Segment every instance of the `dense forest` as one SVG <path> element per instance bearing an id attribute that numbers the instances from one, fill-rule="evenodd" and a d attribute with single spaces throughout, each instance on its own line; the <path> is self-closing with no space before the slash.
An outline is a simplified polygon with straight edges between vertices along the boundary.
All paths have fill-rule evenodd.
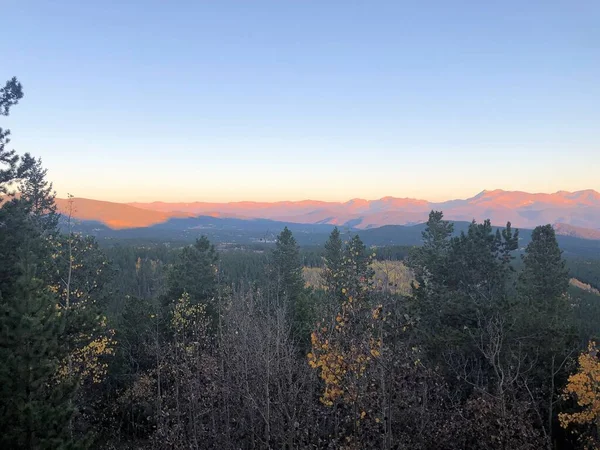
<path id="1" fill-rule="evenodd" d="M 324 247 L 299 247 L 290 229 L 281 230 L 275 245 L 218 248 L 201 235 L 192 246 L 116 245 L 102 248 L 94 238 L 74 232 L 70 214 L 57 215 L 52 186 L 39 159 L 9 149 L 9 130 L 0 131 L 0 447 L 8 449 L 265 449 L 269 448 L 402 449 L 600 449 L 600 362 L 595 340 L 600 334 L 600 259 L 564 259 L 551 225 L 536 227 L 524 252 L 518 252 L 519 231 L 475 222 L 457 236 L 441 212 L 431 211 L 420 246 L 367 248 L 358 236 L 347 236 L 334 229 Z M 21 84 L 13 78 L 0 91 L 0 115 L 7 115 L 23 96 Z"/>

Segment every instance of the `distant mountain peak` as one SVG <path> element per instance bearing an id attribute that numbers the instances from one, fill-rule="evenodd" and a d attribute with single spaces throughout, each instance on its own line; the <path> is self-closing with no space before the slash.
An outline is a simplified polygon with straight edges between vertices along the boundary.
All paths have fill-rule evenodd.
<path id="1" fill-rule="evenodd" d="M 361 228 L 379 227 L 385 225 L 404 225 L 425 222 L 431 209 L 443 211 L 447 220 L 464 221 L 491 219 L 492 224 L 502 226 L 509 220 L 515 227 L 532 228 L 538 225 L 560 222 L 571 226 L 595 229 L 600 229 L 600 194 L 592 189 L 573 192 L 563 191 L 552 193 L 529 193 L 521 191 L 491 190 L 485 189 L 473 197 L 434 203 L 419 199 L 388 196 L 375 200 L 354 198 L 346 202 L 337 202 L 312 200 L 267 202 L 245 201 L 220 203 L 210 202 L 196 202 L 174 203 L 160 202 L 123 204 L 84 199 L 75 199 L 76 218 L 84 220 L 95 220 L 115 228 L 142 227 L 164 222 L 176 217 L 195 217 L 207 215 L 225 218 L 252 219 L 265 219 L 306 224 L 326 223 Z M 69 205 L 66 200 L 57 199 L 58 208 L 65 213 Z"/>
<path id="2" fill-rule="evenodd" d="M 345 203 L 345 204 L 350 205 L 354 205 L 359 204 L 361 205 L 369 203 L 369 200 L 364 199 L 360 198 L 353 198 L 346 202 Z"/>
<path id="3" fill-rule="evenodd" d="M 481 197 L 486 195 L 503 192 L 506 192 L 501 189 L 484 189 L 481 191 L 476 195 L 473 198 Z"/>

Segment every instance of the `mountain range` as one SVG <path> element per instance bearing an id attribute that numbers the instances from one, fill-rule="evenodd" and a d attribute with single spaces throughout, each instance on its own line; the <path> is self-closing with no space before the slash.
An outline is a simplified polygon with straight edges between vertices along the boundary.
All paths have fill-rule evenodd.
<path id="1" fill-rule="evenodd" d="M 259 219 L 302 224 L 329 224 L 364 230 L 389 225 L 412 225 L 425 222 L 430 210 L 442 210 L 446 219 L 456 221 L 465 221 L 490 219 L 492 224 L 502 226 L 509 220 L 514 227 L 529 228 L 548 223 L 557 224 L 556 229 L 561 234 L 589 239 L 600 239 L 600 194 L 592 189 L 573 192 L 561 191 L 551 194 L 496 190 L 485 190 L 470 198 L 438 202 L 407 198 L 386 197 L 376 200 L 353 199 L 346 202 L 333 202 L 306 200 L 302 201 L 212 203 L 208 202 L 174 203 L 161 202 L 141 203 L 118 203 L 79 198 L 74 198 L 71 207 L 73 217 L 80 220 L 95 221 L 113 229 L 141 228 L 170 223 L 174 219 L 181 219 L 205 216 L 214 218 Z M 56 199 L 59 210 L 68 215 L 69 203 L 67 199 Z"/>

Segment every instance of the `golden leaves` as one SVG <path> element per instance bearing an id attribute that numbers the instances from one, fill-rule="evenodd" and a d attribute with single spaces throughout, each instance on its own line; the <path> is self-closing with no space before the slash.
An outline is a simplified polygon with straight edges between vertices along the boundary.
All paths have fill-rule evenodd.
<path id="1" fill-rule="evenodd" d="M 200 341 L 205 335 L 209 325 L 209 319 L 206 310 L 205 304 L 193 304 L 188 293 L 184 292 L 181 297 L 176 303 L 171 320 L 171 327 L 179 337 L 181 346 L 189 353 L 193 353 L 194 348 L 187 346 L 186 341 L 188 338 L 194 340 L 196 346 L 200 345 Z"/>
<path id="2" fill-rule="evenodd" d="M 342 304 L 340 310 L 335 316 L 334 322 L 335 326 L 330 330 L 324 326 L 318 325 L 311 335 L 312 351 L 307 354 L 308 363 L 312 369 L 320 370 L 320 378 L 325 382 L 325 388 L 320 400 L 325 405 L 332 406 L 335 401 L 340 400 L 349 403 L 355 403 L 358 390 L 357 383 L 365 374 L 370 363 L 381 355 L 382 340 L 373 336 L 375 324 L 381 320 L 382 305 L 378 305 L 372 310 L 368 305 L 367 299 L 362 295 L 355 297 L 351 296 L 349 291 L 345 287 L 340 290 L 346 295 L 346 299 Z"/>
<path id="3" fill-rule="evenodd" d="M 588 350 L 580 355 L 578 359 L 579 365 L 578 372 L 570 376 L 567 384 L 564 390 L 563 398 L 575 398 L 580 410 L 572 413 L 559 413 L 559 419 L 560 423 L 563 428 L 567 428 L 570 424 L 585 425 L 598 425 L 600 422 L 600 361 L 598 357 L 598 350 L 595 342 L 591 341 L 588 345 Z"/>
<path id="4" fill-rule="evenodd" d="M 112 337 L 113 333 L 110 329 L 106 335 L 99 336 L 94 338 L 90 336 L 82 336 L 81 341 L 92 339 L 87 343 L 75 348 L 71 353 L 68 358 L 63 361 L 58 371 L 59 377 L 64 378 L 71 376 L 79 376 L 83 381 L 88 380 L 93 383 L 99 383 L 103 381 L 108 369 L 108 365 L 104 360 L 104 356 L 114 355 L 116 342 Z"/>

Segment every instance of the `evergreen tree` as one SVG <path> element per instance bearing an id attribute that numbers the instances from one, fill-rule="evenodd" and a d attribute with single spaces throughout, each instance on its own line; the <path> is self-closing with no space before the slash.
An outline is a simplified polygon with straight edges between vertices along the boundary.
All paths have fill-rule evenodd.
<path id="1" fill-rule="evenodd" d="M 518 231 L 513 233 L 508 222 L 506 229 L 499 233 L 494 233 L 490 221 L 486 220 L 480 224 L 473 221 L 470 225 L 467 232 L 451 239 L 448 256 L 444 270 L 446 292 L 444 296 L 445 300 L 439 305 L 442 326 L 455 338 L 458 345 L 463 346 L 465 339 L 472 342 L 473 330 L 481 331 L 482 323 L 494 317 L 505 314 L 509 306 L 509 276 L 511 269 L 511 253 L 518 248 Z"/>
<path id="2" fill-rule="evenodd" d="M 271 309 L 282 309 L 285 313 L 292 328 L 292 335 L 297 338 L 302 346 L 308 345 L 308 337 L 314 321 L 315 308 L 313 302 L 315 298 L 308 293 L 304 286 L 303 269 L 297 243 L 291 232 L 287 227 L 278 235 L 276 245 L 272 255 L 272 264 L 270 270 Z"/>
<path id="3" fill-rule="evenodd" d="M 519 298 L 515 313 L 518 332 L 523 336 L 522 343 L 532 367 L 531 376 L 538 387 L 537 395 L 541 410 L 545 412 L 547 433 L 551 433 L 557 419 L 554 404 L 558 395 L 558 387 L 566 381 L 566 366 L 576 345 L 572 309 L 567 294 L 569 283 L 569 274 L 555 235 L 552 225 L 537 226 L 532 233 L 532 238 L 523 255 L 524 268 L 520 274 L 517 287 Z"/>
<path id="4" fill-rule="evenodd" d="M 415 282 L 413 282 L 413 294 L 418 298 L 420 302 L 424 302 L 429 298 L 434 297 L 434 293 L 436 289 L 440 289 L 446 281 L 447 276 L 446 274 L 448 253 L 450 248 L 450 241 L 453 231 L 453 224 L 447 221 L 443 220 L 443 213 L 439 211 L 431 211 L 425 229 L 422 233 L 422 237 L 423 245 L 414 249 L 409 255 L 408 262 L 409 267 L 413 270 L 415 277 Z"/>
<path id="5" fill-rule="evenodd" d="M 190 302 L 195 305 L 201 303 L 206 305 L 209 316 L 216 317 L 217 309 L 215 298 L 217 287 L 217 266 L 218 256 L 215 249 L 206 236 L 201 236 L 193 245 L 185 247 L 179 255 L 168 274 L 167 281 L 167 292 L 164 304 L 171 305 L 186 292 L 189 296 Z"/>
<path id="6" fill-rule="evenodd" d="M 493 233 L 493 228 L 489 219 L 480 224 L 473 221 L 470 225 L 467 232 L 455 237 L 451 241 L 448 281 L 451 289 L 455 289 L 480 302 L 491 305 L 505 297 L 507 276 L 510 270 L 511 255 L 518 247 L 518 229 L 514 233 L 509 222 L 504 230 Z"/>
<path id="7" fill-rule="evenodd" d="M 537 335 L 546 334 L 544 347 L 548 350 L 552 342 L 569 330 L 570 326 L 568 319 L 571 315 L 571 309 L 566 295 L 569 284 L 568 270 L 557 241 L 554 230 L 551 225 L 537 226 L 533 232 L 531 241 L 525 250 L 523 257 L 524 267 L 518 278 L 519 309 L 519 317 L 524 327 L 528 328 Z"/>
<path id="8" fill-rule="evenodd" d="M 331 233 L 327 241 L 324 246 L 325 250 L 323 258 L 324 262 L 324 267 L 322 276 L 325 287 L 330 296 L 341 299 L 343 260 L 343 245 L 338 228 L 336 226 Z"/>
<path id="9" fill-rule="evenodd" d="M 19 157 L 14 150 L 6 150 L 6 145 L 11 141 L 9 140 L 10 130 L 0 128 L 0 194 L 5 194 L 7 190 L 6 182 L 7 184 L 17 177 L 16 171 Z M 5 87 L 0 88 L 0 116 L 8 116 L 12 106 L 16 105 L 23 96 L 22 86 L 15 77 L 6 83 Z"/>
<path id="10" fill-rule="evenodd" d="M 11 183 L 21 178 L 29 169 L 32 160 L 27 160 L 24 164 L 14 150 L 7 150 L 6 147 L 9 142 L 10 130 L 0 128 L 0 194 L 7 194 Z M 15 77 L 7 81 L 4 87 L 0 89 L 0 116 L 8 116 L 12 106 L 16 105 L 23 96 L 22 86 Z"/>
<path id="11" fill-rule="evenodd" d="M 0 421 L 2 448 L 49 449 L 72 448 L 71 421 L 77 378 L 59 375 L 59 367 L 68 354 L 63 341 L 65 329 L 65 315 L 57 306 L 57 301 L 50 291 L 49 269 L 51 265 L 53 248 L 52 237 L 57 233 L 54 200 L 50 185 L 45 180 L 45 172 L 38 161 L 27 154 L 20 158 L 13 150 L 6 150 L 9 131 L 0 129 L 0 194 L 10 194 L 0 208 Z M 0 115 L 8 115 L 10 109 L 23 95 L 20 83 L 12 78 L 0 92 Z M 19 182 L 26 192 L 16 199 L 9 190 Z"/>
<path id="12" fill-rule="evenodd" d="M 41 280 L 36 277 L 38 261 L 28 247 L 22 250 L 19 274 L 11 294 L 1 296 L 0 308 L 0 427 L 3 431 L 0 435 L 1 448 L 20 449 L 63 449 L 75 447 L 70 435 L 69 425 L 73 413 L 72 402 L 75 392 L 74 380 L 70 378 L 57 378 L 57 372 L 60 361 L 66 356 L 59 340 L 64 328 L 64 320 Z"/>
<path id="13" fill-rule="evenodd" d="M 414 314 L 422 320 L 422 326 L 419 330 L 425 340 L 434 339 L 439 333 L 441 325 L 441 309 L 445 302 L 448 291 L 449 266 L 447 262 L 449 257 L 450 247 L 453 230 L 453 224 L 443 219 L 443 213 L 439 211 L 431 211 L 425 229 L 422 233 L 423 246 L 414 248 L 409 254 L 408 265 L 414 273 L 415 279 L 412 283 L 413 294 L 411 304 Z"/>
<path id="14" fill-rule="evenodd" d="M 276 247 L 273 253 L 273 279 L 275 291 L 275 299 L 278 306 L 284 306 L 289 312 L 293 313 L 302 294 L 304 289 L 304 283 L 302 275 L 302 266 L 297 243 L 290 230 L 286 226 L 277 238 Z"/>
<path id="15" fill-rule="evenodd" d="M 6 297 L 11 294 L 15 287 L 15 282 L 20 275 L 18 250 L 26 243 L 30 245 L 30 248 L 36 247 L 35 251 L 42 262 L 45 258 L 38 253 L 43 249 L 48 252 L 49 247 L 45 241 L 40 238 L 41 229 L 35 227 L 30 218 L 31 209 L 26 201 L 14 198 L 10 189 L 30 173 L 35 160 L 26 153 L 22 158 L 13 150 L 7 150 L 6 146 L 9 142 L 10 130 L 0 128 L 0 294 Z M 8 116 L 12 107 L 17 104 L 23 96 L 22 85 L 13 77 L 0 91 L 0 116 Z M 2 196 L 8 194 L 8 198 Z"/>
<path id="16" fill-rule="evenodd" d="M 547 304 L 555 302 L 566 293 L 569 283 L 569 277 L 565 262 L 562 258 L 562 253 L 557 242 L 554 229 L 551 225 L 537 226 L 533 231 L 531 241 L 527 247 L 523 256 L 524 267 L 519 280 L 519 290 L 523 299 L 529 303 Z"/>
<path id="17" fill-rule="evenodd" d="M 55 195 L 52 184 L 46 180 L 47 170 L 43 168 L 41 159 L 36 159 L 27 154 L 23 158 L 23 164 L 30 168 L 25 174 L 20 186 L 21 200 L 25 201 L 33 217 L 40 229 L 47 233 L 57 231 L 59 216 L 55 202 Z"/>
<path id="18" fill-rule="evenodd" d="M 465 378 L 466 396 L 472 387 L 487 390 L 495 386 L 497 364 L 506 364 L 503 355 L 509 355 L 507 331 L 503 324 L 510 315 L 508 294 L 511 254 L 517 248 L 518 232 L 513 232 L 509 223 L 503 232 L 494 233 L 489 219 L 480 224 L 472 222 L 467 231 L 455 237 L 450 236 L 452 229 L 451 224 L 443 222 L 441 214 L 432 213 L 424 237 L 424 248 L 415 251 L 411 257 L 411 266 L 415 272 L 417 281 L 413 285 L 412 311 L 419 322 L 417 335 L 432 361 L 446 368 L 449 381 L 455 381 L 458 372 Z M 497 359 L 490 362 L 488 351 L 490 342 L 502 342 L 502 347 L 498 348 Z"/>
<path id="19" fill-rule="evenodd" d="M 372 281 L 374 276 L 374 272 L 371 266 L 372 258 L 368 252 L 366 247 L 358 235 L 354 235 L 346 245 L 343 252 L 343 267 L 342 274 L 344 290 L 343 294 L 357 297 L 364 291 L 372 287 Z"/>

